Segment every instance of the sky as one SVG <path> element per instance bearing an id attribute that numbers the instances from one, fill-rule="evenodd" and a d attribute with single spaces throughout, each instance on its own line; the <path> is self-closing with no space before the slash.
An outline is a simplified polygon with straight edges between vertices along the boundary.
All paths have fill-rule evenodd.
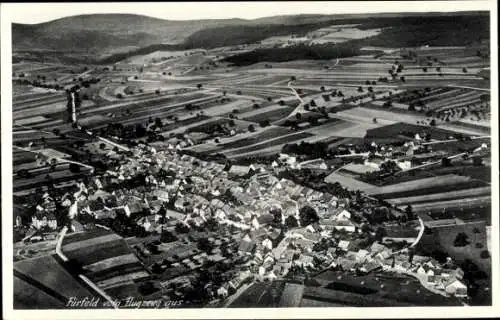
<path id="1" fill-rule="evenodd" d="M 140 14 L 163 19 L 174 20 L 216 19 L 234 18 L 251 19 L 276 15 L 305 14 L 323 14 L 389 12 L 455 11 L 487 10 L 492 1 L 472 1 L 408 1 L 404 2 L 396 1 L 382 3 L 358 1 L 352 2 L 317 1 L 255 2 L 201 2 L 135 3 L 131 2 L 125 3 L 18 3 L 7 4 L 1 3 L 2 9 L 12 22 L 32 24 L 44 22 L 72 15 L 99 13 L 125 13 Z"/>

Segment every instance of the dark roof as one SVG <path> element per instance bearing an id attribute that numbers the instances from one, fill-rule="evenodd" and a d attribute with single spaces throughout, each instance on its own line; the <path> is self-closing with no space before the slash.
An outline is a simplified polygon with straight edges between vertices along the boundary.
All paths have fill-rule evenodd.
<path id="1" fill-rule="evenodd" d="M 242 241 L 241 241 L 238 248 L 238 251 L 248 252 L 252 252 L 255 247 L 255 243 L 254 242 Z"/>
<path id="2" fill-rule="evenodd" d="M 270 223 L 274 220 L 274 216 L 270 214 L 266 213 L 267 214 L 263 214 L 257 217 L 257 221 L 261 224 L 266 224 Z"/>

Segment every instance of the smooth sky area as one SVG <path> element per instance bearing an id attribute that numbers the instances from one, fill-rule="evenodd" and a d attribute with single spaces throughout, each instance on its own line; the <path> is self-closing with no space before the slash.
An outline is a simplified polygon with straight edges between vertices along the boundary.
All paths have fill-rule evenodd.
<path id="1" fill-rule="evenodd" d="M 73 15 L 99 13 L 119 13 L 140 14 L 170 20 L 219 19 L 234 18 L 251 19 L 276 15 L 307 14 L 330 14 L 353 13 L 447 11 L 462 11 L 487 10 L 491 6 L 491 1 L 408 1 L 404 2 L 396 1 L 389 1 L 384 3 L 372 1 L 368 2 L 322 1 L 301 1 L 291 2 L 203 2 L 131 3 L 23 3 L 1 4 L 3 13 L 8 15 L 10 21 L 20 23 L 35 24 Z"/>

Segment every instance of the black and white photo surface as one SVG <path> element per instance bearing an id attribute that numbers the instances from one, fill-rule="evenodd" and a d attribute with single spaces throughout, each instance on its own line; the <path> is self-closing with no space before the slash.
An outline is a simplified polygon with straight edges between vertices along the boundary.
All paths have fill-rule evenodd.
<path id="1" fill-rule="evenodd" d="M 498 81 L 496 29 L 496 4 L 492 1 L 456 2 L 407 2 L 397 6 L 390 2 L 158 3 L 62 4 L 2 4 L 2 213 L 4 261 L 4 306 L 38 319 L 43 312 L 76 311 L 91 318 L 92 312 L 128 312 L 132 315 L 172 312 L 179 316 L 198 310 L 198 317 L 229 314 L 238 317 L 255 317 L 269 311 L 272 317 L 303 315 L 303 308 L 331 316 L 331 307 L 354 312 L 351 308 L 432 307 L 436 315 L 494 311 L 498 276 L 498 200 L 491 194 L 498 194 Z M 271 312 L 282 307 L 283 314 Z"/>

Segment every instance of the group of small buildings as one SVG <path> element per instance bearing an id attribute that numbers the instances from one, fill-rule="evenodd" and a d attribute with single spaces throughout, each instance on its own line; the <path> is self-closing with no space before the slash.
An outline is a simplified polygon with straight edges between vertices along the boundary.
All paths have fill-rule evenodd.
<path id="1" fill-rule="evenodd" d="M 237 263 L 238 267 L 231 273 L 230 279 L 210 291 L 221 297 L 225 297 L 246 282 L 252 280 L 269 281 L 285 277 L 292 268 L 336 268 L 367 273 L 379 269 L 415 275 L 429 286 L 455 296 L 467 296 L 460 272 L 452 272 L 429 261 L 410 263 L 405 255 L 393 252 L 382 244 L 375 243 L 368 249 L 361 249 L 352 244 L 361 226 L 350 218 L 359 214 L 349 209 L 349 201 L 331 194 L 322 192 L 297 184 L 290 180 L 277 178 L 274 170 L 284 167 L 316 166 L 327 168 L 323 161 L 300 163 L 292 157 L 284 155 L 269 168 L 262 165 L 230 166 L 203 160 L 187 155 L 182 155 L 173 148 L 158 151 L 153 147 L 140 146 L 134 149 L 134 154 L 101 177 L 93 177 L 87 185 L 79 182 L 76 192 L 63 195 L 61 202 L 70 218 L 78 220 L 83 216 L 91 217 L 95 221 L 114 219 L 120 214 L 134 219 L 136 225 L 142 227 L 146 233 L 160 234 L 166 230 L 173 233 L 179 224 L 188 229 L 192 237 L 179 253 L 167 257 L 153 255 L 143 243 L 135 247 L 138 255 L 148 261 L 155 256 L 153 264 L 162 274 L 161 286 L 168 287 L 172 283 L 198 269 L 208 261 L 212 263 Z M 39 229 L 45 226 L 55 231 L 58 226 L 53 213 L 54 201 L 47 193 L 32 219 L 33 227 Z M 196 234 L 211 220 L 231 231 L 228 236 L 206 236 L 213 249 L 205 253 L 196 248 Z M 301 225 L 300 209 L 306 206 L 311 207 L 318 215 L 319 221 L 313 224 Z M 333 239 L 322 253 L 312 249 L 316 243 L 332 238 L 332 234 L 342 234 L 340 238 Z M 140 174 L 144 176 L 144 185 L 132 188 L 120 187 Z M 290 217 L 294 218 L 297 224 L 286 232 L 282 229 Z M 219 248 L 223 245 L 227 247 L 225 253 Z M 112 191 L 109 186 L 118 186 Z"/>

